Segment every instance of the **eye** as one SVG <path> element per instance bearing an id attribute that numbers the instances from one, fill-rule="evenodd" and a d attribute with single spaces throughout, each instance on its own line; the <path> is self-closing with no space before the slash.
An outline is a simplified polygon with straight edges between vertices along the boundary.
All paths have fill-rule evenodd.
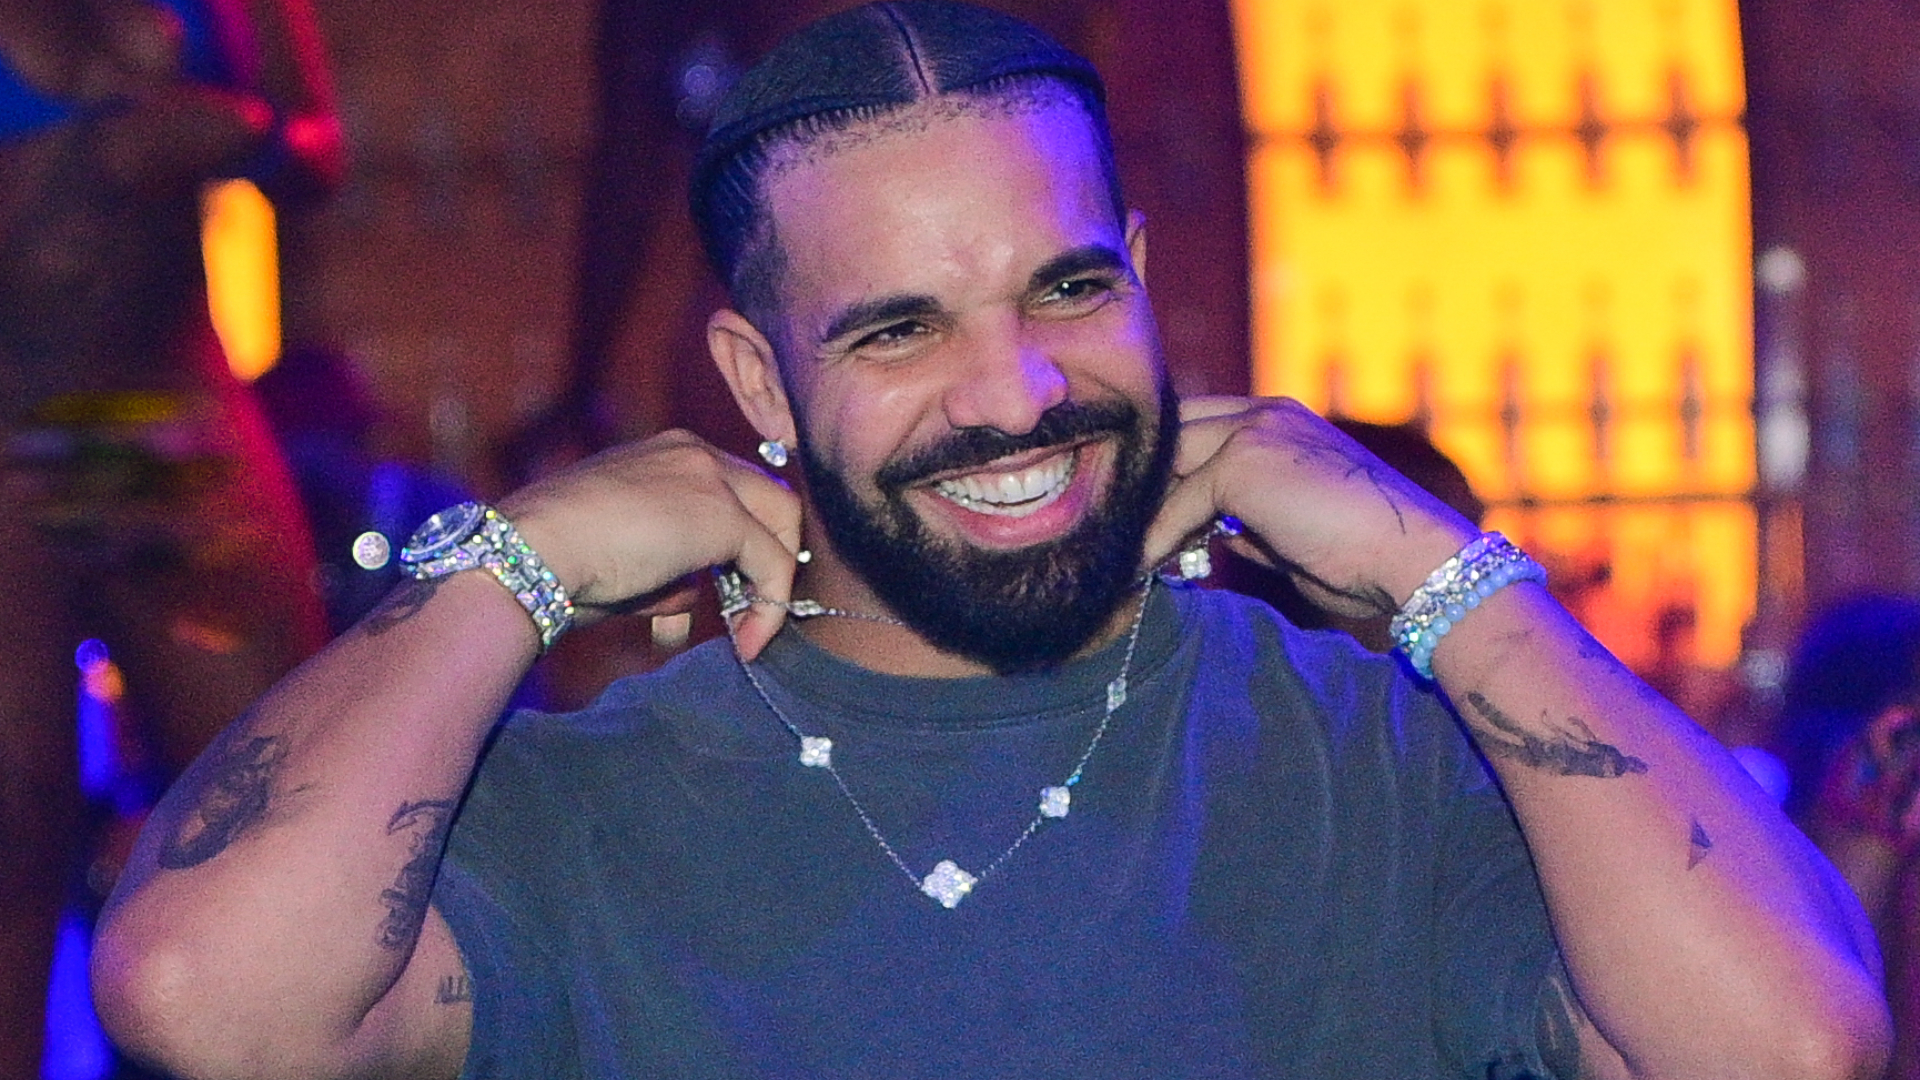
<path id="1" fill-rule="evenodd" d="M 1110 275 L 1090 274 L 1066 278 L 1057 283 L 1039 298 L 1040 305 L 1075 311 L 1099 306 L 1112 296 L 1117 288 L 1117 281 Z"/>
<path id="2" fill-rule="evenodd" d="M 883 349 L 901 344 L 919 335 L 926 333 L 928 328 L 922 323 L 916 320 L 901 320 L 881 327 L 859 337 L 848 348 L 850 352 L 876 348 Z"/>

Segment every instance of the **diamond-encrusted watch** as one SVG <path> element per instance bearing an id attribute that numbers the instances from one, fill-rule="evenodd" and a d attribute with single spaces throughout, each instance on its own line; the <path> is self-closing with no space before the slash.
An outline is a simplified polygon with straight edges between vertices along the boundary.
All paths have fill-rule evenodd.
<path id="1" fill-rule="evenodd" d="M 403 569 L 416 580 L 427 580 L 470 569 L 486 569 L 511 592 L 533 620 L 540 635 L 543 653 L 571 626 L 575 608 L 564 587 L 520 535 L 510 521 L 493 508 L 471 500 L 439 511 L 422 523 L 399 554 Z"/>

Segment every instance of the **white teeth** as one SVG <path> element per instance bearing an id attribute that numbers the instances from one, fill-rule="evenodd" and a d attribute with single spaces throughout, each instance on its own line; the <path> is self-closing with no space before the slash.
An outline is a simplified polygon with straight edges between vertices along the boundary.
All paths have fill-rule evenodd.
<path id="1" fill-rule="evenodd" d="M 1025 516 L 1035 512 L 1056 500 L 1066 489 L 1073 474 L 1075 455 L 1065 454 L 1025 470 L 994 476 L 990 474 L 973 474 L 938 482 L 934 489 L 941 495 L 973 511 L 1004 516 Z"/>

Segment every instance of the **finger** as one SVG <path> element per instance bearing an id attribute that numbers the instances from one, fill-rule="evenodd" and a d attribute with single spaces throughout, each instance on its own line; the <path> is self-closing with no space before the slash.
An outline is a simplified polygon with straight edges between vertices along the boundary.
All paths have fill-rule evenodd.
<path id="1" fill-rule="evenodd" d="M 741 460 L 739 469 L 729 471 L 725 477 L 747 519 L 747 530 L 734 564 L 747 581 L 752 592 L 766 599 L 783 602 L 790 599 L 801 540 L 801 510 L 799 500 L 784 482 Z M 732 630 L 737 649 L 744 660 L 754 659 L 784 624 L 788 612 L 777 604 L 755 604 L 736 617 Z"/>
<path id="2" fill-rule="evenodd" d="M 1218 455 L 1227 442 L 1246 425 L 1245 414 L 1237 413 L 1185 421 L 1180 431 L 1180 442 L 1176 452 L 1173 470 L 1175 476 L 1186 477 L 1197 472 Z"/>
<path id="3" fill-rule="evenodd" d="M 1180 416 L 1183 422 L 1238 415 L 1251 411 L 1258 404 L 1255 400 L 1244 397 L 1221 395 L 1199 395 L 1180 399 Z"/>
<path id="4" fill-rule="evenodd" d="M 735 564 L 747 581 L 752 592 L 767 599 L 784 602 L 790 599 L 793 579 L 798 564 L 792 552 L 772 531 L 757 527 L 747 533 Z M 733 629 L 733 640 L 743 662 L 755 659 L 777 633 L 786 620 L 787 610 L 780 604 L 753 604 L 737 617 Z"/>
<path id="5" fill-rule="evenodd" d="M 741 504 L 753 519 L 777 538 L 790 554 L 797 554 L 802 544 L 802 510 L 800 500 L 784 481 L 763 471 L 752 463 L 741 461 L 743 472 L 728 474 L 727 480 Z"/>
<path id="6" fill-rule="evenodd" d="M 1204 477 L 1190 477 L 1175 482 L 1171 485 L 1158 513 L 1149 527 L 1144 544 L 1144 569 L 1151 569 L 1171 558 L 1196 533 L 1209 528 L 1219 512 L 1211 486 Z"/>
<path id="7" fill-rule="evenodd" d="M 1217 459 L 1223 447 L 1245 426 L 1251 409 L 1246 399 L 1222 397 L 1198 397 L 1183 402 L 1183 415 L 1189 402 L 1195 404 L 1194 415 L 1183 420 L 1173 471 L 1176 478 L 1163 501 L 1161 510 L 1149 528 L 1144 548 L 1147 569 L 1159 565 L 1183 547 L 1194 534 L 1210 526 L 1212 520 L 1227 509 L 1221 505 L 1214 476 L 1206 467 Z"/>
<path id="8" fill-rule="evenodd" d="M 697 575 L 686 575 L 662 590 L 648 596 L 644 605 L 632 609 L 632 614 L 644 617 L 668 616 L 692 613 L 698 606 L 704 594 L 702 579 Z"/>

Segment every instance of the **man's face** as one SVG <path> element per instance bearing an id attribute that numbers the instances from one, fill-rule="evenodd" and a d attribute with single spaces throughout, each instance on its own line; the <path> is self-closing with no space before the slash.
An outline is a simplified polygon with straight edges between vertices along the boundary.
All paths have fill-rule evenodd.
<path id="1" fill-rule="evenodd" d="M 782 361 L 814 507 L 837 556 L 878 599 L 936 645 L 999 670 L 1044 666 L 1076 653 L 1104 628 L 1140 573 L 1141 539 L 1165 489 L 1177 422 L 1137 264 L 1142 242 L 1113 213 L 1087 118 L 1065 104 L 1018 111 L 992 109 L 909 117 L 775 173 L 766 189 L 786 265 L 780 288 Z"/>

